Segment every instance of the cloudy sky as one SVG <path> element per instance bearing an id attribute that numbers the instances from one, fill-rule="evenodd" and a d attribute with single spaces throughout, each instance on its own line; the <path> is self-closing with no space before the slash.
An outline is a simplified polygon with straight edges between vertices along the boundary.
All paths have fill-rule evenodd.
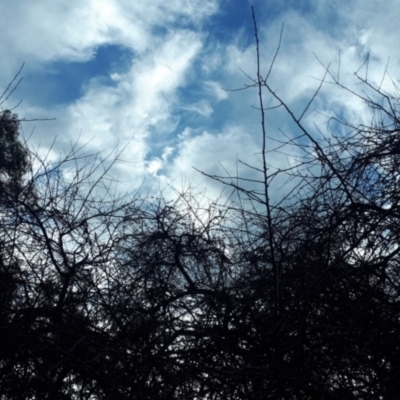
<path id="1" fill-rule="evenodd" d="M 23 118 L 56 118 L 51 121 L 24 122 L 23 130 L 31 146 L 44 152 L 53 145 L 50 156 L 55 158 L 74 143 L 87 143 L 86 152 L 103 151 L 106 155 L 115 148 L 124 149 L 123 163 L 116 164 L 113 172 L 125 187 L 133 189 L 144 182 L 157 188 L 171 182 L 177 188 L 190 182 L 198 188 L 206 187 L 211 196 L 219 192 L 220 186 L 199 174 L 192 167 L 214 174 L 236 174 L 237 169 L 243 176 L 252 177 L 253 172 L 238 163 L 238 159 L 259 167 L 261 135 L 256 90 L 230 91 L 252 83 L 248 78 L 257 76 L 251 5 L 255 7 L 259 30 L 262 73 L 267 72 L 277 45 L 282 24 L 284 28 L 281 50 L 269 80 L 271 85 L 295 112 L 300 112 L 318 85 L 324 73 L 323 63 L 337 74 L 340 59 L 340 80 L 354 90 L 358 90 L 354 76 L 369 53 L 368 79 L 380 84 L 388 59 L 392 78 L 396 80 L 399 69 L 400 2 L 393 0 L 268 0 L 135 0 L 20 0 L 11 2 L 0 2 L 1 39 L 0 44 L 0 87 L 2 92 L 23 63 L 23 82 L 1 108 L 12 108 L 23 98 L 16 111 Z M 344 113 L 354 122 L 369 118 L 362 103 L 334 85 L 326 84 L 303 121 L 311 130 L 326 126 L 327 118 L 335 112 Z M 279 140 L 297 133 L 287 117 L 280 109 L 267 114 L 267 135 Z M 290 157 L 277 153 L 268 156 L 274 166 L 283 166 L 291 162 Z M 274 105 L 272 98 L 265 96 L 266 105 Z M 386 78 L 383 85 L 391 84 Z M 359 71 L 365 75 L 365 67 Z"/>

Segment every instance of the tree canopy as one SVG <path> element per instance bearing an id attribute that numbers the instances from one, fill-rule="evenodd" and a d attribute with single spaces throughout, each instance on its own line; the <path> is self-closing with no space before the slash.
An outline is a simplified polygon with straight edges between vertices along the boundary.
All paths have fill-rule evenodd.
<path id="1" fill-rule="evenodd" d="M 13 114 L 10 110 L 5 110 L 0 113 L 0 192 L 13 191 L 20 185 L 23 177 L 28 171 L 29 165 L 29 153 L 27 149 L 19 139 L 19 131 L 20 123 L 17 114 Z"/>

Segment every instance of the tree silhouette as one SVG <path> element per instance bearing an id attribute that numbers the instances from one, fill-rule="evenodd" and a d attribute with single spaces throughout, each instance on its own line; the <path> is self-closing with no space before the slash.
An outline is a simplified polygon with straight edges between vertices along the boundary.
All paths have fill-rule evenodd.
<path id="1" fill-rule="evenodd" d="M 29 154 L 26 148 L 19 140 L 19 121 L 17 115 L 8 110 L 6 110 L 0 113 L 0 191 L 3 197 L 6 192 L 12 192 L 14 193 L 21 188 L 22 178 L 28 171 L 30 165 Z"/>

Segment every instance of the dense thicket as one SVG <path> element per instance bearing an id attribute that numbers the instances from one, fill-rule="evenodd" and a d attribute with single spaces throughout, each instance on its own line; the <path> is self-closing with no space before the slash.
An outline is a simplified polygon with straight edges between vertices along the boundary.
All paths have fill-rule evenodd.
<path id="1" fill-rule="evenodd" d="M 75 148 L 62 160 L 54 164 L 31 153 L 18 140 L 18 118 L 6 110 L 0 116 L 0 171 L 2 190 L 0 213 L 0 399 L 277 399 L 397 399 L 400 388 L 400 266 L 399 262 L 400 210 L 400 134 L 399 99 L 361 80 L 370 93 L 363 98 L 376 114 L 369 126 L 340 121 L 348 130 L 341 136 L 330 135 L 329 140 L 315 140 L 259 71 L 253 85 L 259 89 L 262 123 L 264 119 L 262 90 L 266 90 L 288 112 L 302 135 L 287 144 L 305 152 L 298 165 L 284 172 L 297 181 L 295 190 L 275 204 L 270 200 L 270 182 L 277 177 L 269 174 L 264 141 L 262 165 L 253 169 L 260 186 L 254 189 L 237 186 L 237 181 L 214 176 L 235 190 L 237 199 L 229 203 L 202 202 L 192 193 L 180 193 L 174 201 L 149 198 L 139 192 L 132 196 L 116 197 L 108 180 L 109 165 L 98 156 L 82 156 Z M 13 180 L 19 184 L 7 187 Z"/>

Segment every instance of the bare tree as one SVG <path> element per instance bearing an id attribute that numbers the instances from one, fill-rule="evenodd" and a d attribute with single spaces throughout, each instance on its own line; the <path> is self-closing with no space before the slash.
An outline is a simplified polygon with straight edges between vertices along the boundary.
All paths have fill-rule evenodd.
<path id="1" fill-rule="evenodd" d="M 396 379 L 399 372 L 396 339 L 400 332 L 398 317 L 399 270 L 398 259 L 398 165 L 399 111 L 398 88 L 393 81 L 394 93 L 388 93 L 356 74 L 357 79 L 365 87 L 363 92 L 349 91 L 325 66 L 320 85 L 303 110 L 297 116 L 270 82 L 270 74 L 279 51 L 280 45 L 265 75 L 261 73 L 258 35 L 256 21 L 253 13 L 257 54 L 257 75 L 245 89 L 253 88 L 258 91 L 262 138 L 262 166 L 250 166 L 261 178 L 252 178 L 252 183 L 259 182 L 259 188 L 252 189 L 237 183 L 247 181 L 238 177 L 209 176 L 231 187 L 253 207 L 242 208 L 243 202 L 238 205 L 248 239 L 236 247 L 243 263 L 234 263 L 239 276 L 240 294 L 231 298 L 232 316 L 228 323 L 231 335 L 219 335 L 223 348 L 235 358 L 237 368 L 227 380 L 234 377 L 236 391 L 229 398 L 333 399 L 338 398 L 396 398 L 399 389 Z M 347 128 L 345 134 L 332 133 L 325 139 L 309 131 L 303 123 L 303 118 L 322 87 L 328 81 L 364 101 L 375 113 L 370 125 L 357 125 L 334 116 L 331 121 Z M 267 164 L 267 138 L 265 119 L 266 112 L 272 112 L 281 107 L 298 128 L 299 133 L 285 142 L 280 141 L 278 150 L 294 146 L 305 155 L 295 166 L 282 171 Z M 276 203 L 271 202 L 270 183 L 279 175 L 296 182 L 294 189 Z M 263 103 L 264 91 L 276 101 L 275 106 L 267 110 Z"/>

